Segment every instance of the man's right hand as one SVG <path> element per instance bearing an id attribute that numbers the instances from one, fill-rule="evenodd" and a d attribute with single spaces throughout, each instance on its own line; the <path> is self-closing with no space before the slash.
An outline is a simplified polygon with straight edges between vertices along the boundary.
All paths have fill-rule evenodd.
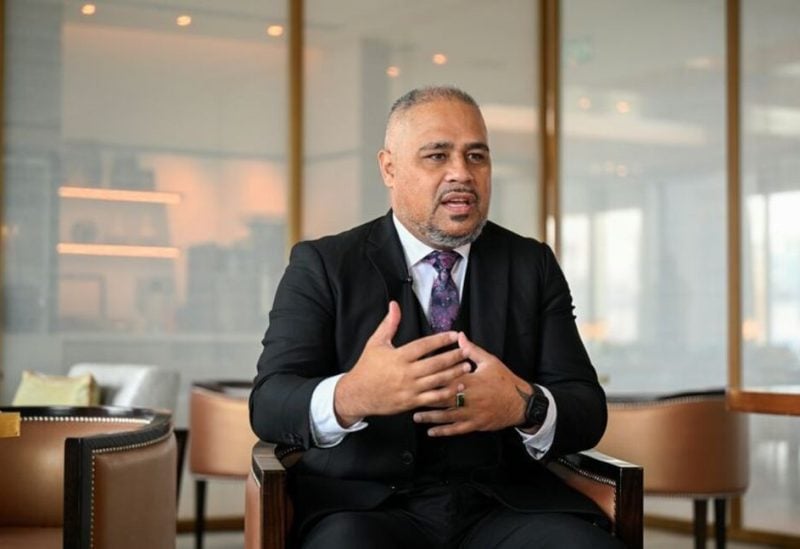
<path id="1" fill-rule="evenodd" d="M 457 331 L 444 332 L 421 338 L 400 347 L 394 347 L 391 341 L 400 323 L 401 314 L 398 302 L 390 301 L 389 311 L 367 342 L 359 359 L 352 369 L 340 379 L 336 386 L 334 397 L 335 412 L 340 425 L 346 428 L 368 416 L 396 414 L 421 407 L 448 406 L 455 398 L 452 381 L 472 370 L 466 361 L 464 351 L 460 348 L 430 356 L 435 351 L 458 341 Z"/>

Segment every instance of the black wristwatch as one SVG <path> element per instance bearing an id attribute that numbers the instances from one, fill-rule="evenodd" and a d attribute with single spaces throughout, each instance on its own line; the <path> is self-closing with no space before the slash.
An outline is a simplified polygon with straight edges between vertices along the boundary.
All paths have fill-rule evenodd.
<path id="1" fill-rule="evenodd" d="M 540 387 L 532 384 L 533 394 L 528 398 L 525 411 L 525 421 L 517 428 L 525 430 L 541 426 L 545 421 L 549 405 L 548 399 Z"/>

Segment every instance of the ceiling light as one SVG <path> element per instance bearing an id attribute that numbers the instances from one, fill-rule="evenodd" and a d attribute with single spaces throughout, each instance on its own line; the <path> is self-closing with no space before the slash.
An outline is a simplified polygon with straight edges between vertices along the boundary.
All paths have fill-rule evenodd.
<path id="1" fill-rule="evenodd" d="M 94 4 L 89 3 L 85 4 L 81 7 L 81 13 L 84 15 L 94 15 L 96 12 L 96 7 Z"/>
<path id="2" fill-rule="evenodd" d="M 448 59 L 446 55 L 441 53 L 437 53 L 433 55 L 432 59 L 433 63 L 439 65 L 443 65 L 447 63 Z"/>
<path id="3" fill-rule="evenodd" d="M 616 103 L 616 109 L 619 113 L 624 114 L 628 113 L 631 109 L 631 104 L 627 101 L 621 100 Z"/>
<path id="4" fill-rule="evenodd" d="M 386 69 L 386 73 L 389 77 L 394 78 L 395 78 L 400 75 L 400 71 L 399 67 L 395 66 L 390 66 Z"/>
<path id="5" fill-rule="evenodd" d="M 269 25 L 266 30 L 267 34 L 272 37 L 281 37 L 284 33 L 284 27 L 281 25 Z"/>
<path id="6" fill-rule="evenodd" d="M 182 27 L 189 26 L 192 22 L 192 17 L 189 15 L 181 15 L 176 18 L 176 21 L 177 25 Z"/>
<path id="7" fill-rule="evenodd" d="M 701 56 L 686 60 L 686 65 L 688 68 L 700 70 L 705 70 L 713 68 L 716 64 L 715 59 L 709 56 Z"/>
<path id="8" fill-rule="evenodd" d="M 582 110 L 588 110 L 591 108 L 592 104 L 591 100 L 587 97 L 583 96 L 578 99 L 578 107 Z"/>

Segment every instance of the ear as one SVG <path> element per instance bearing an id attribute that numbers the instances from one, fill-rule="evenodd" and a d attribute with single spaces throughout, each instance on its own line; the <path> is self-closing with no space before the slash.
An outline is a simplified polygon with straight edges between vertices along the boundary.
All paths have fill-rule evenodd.
<path id="1" fill-rule="evenodd" d="M 393 188 L 394 184 L 395 168 L 391 151 L 385 149 L 381 149 L 378 154 L 378 161 L 380 172 L 386 187 Z"/>

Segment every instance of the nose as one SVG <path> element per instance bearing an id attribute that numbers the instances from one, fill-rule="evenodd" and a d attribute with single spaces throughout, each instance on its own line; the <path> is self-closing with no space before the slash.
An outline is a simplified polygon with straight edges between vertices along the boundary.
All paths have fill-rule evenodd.
<path id="1" fill-rule="evenodd" d="M 471 181 L 473 177 L 467 159 L 461 155 L 455 154 L 451 155 L 446 176 L 448 181 L 457 182 L 467 182 Z"/>

